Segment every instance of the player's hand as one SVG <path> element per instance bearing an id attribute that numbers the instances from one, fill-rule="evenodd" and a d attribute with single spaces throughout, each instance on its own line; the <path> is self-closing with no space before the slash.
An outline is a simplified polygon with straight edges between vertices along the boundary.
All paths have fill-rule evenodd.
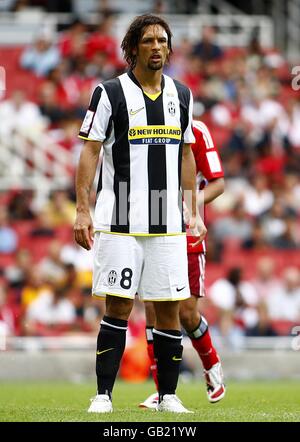
<path id="1" fill-rule="evenodd" d="M 74 234 L 76 242 L 82 247 L 89 251 L 92 247 L 93 243 L 93 235 L 94 235 L 92 218 L 89 213 L 85 212 L 77 212 L 77 214 L 74 226 Z"/>
<path id="2" fill-rule="evenodd" d="M 193 243 L 191 243 L 191 246 L 194 247 L 198 245 L 203 241 L 205 237 L 207 232 L 207 228 L 206 228 L 202 219 L 198 213 L 197 216 L 194 216 L 190 218 L 189 224 L 189 228 L 193 236 L 197 237 L 197 241 Z"/>

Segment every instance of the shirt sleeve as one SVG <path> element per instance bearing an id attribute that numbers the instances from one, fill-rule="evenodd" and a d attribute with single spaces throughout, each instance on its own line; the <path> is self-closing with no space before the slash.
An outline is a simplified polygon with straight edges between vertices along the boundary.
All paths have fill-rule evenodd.
<path id="1" fill-rule="evenodd" d="M 219 154 L 217 149 L 215 146 L 209 130 L 206 125 L 202 122 L 198 121 L 194 121 L 193 125 L 196 142 L 192 146 L 193 151 L 197 168 L 197 172 L 199 172 L 209 181 L 217 178 L 224 177 L 224 174 Z"/>
<path id="2" fill-rule="evenodd" d="M 106 134 L 112 112 L 111 105 L 105 89 L 102 85 L 98 85 L 93 92 L 89 107 L 87 111 L 81 127 L 79 133 L 79 137 L 85 140 L 98 141 L 103 142 L 106 138 Z"/>
<path id="3" fill-rule="evenodd" d="M 188 90 L 190 96 L 189 100 L 188 117 L 188 124 L 186 129 L 184 133 L 184 143 L 188 144 L 192 144 L 195 143 L 195 137 L 193 131 L 193 119 L 192 121 L 193 115 L 193 98 L 192 94 L 190 90 Z"/>

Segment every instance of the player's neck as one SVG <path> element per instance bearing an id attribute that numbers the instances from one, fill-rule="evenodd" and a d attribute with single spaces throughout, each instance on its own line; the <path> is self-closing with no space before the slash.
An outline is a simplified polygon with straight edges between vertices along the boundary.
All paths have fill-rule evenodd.
<path id="1" fill-rule="evenodd" d="M 149 70 L 147 71 L 143 70 L 138 66 L 137 66 L 133 69 L 133 73 L 140 85 L 144 91 L 150 94 L 155 94 L 161 91 L 162 71 L 162 70 L 155 71 Z"/>

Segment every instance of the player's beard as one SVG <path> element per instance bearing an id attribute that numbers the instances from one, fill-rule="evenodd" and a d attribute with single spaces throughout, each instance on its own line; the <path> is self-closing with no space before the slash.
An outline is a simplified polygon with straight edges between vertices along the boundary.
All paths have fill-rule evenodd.
<path id="1" fill-rule="evenodd" d="M 163 65 L 163 60 L 161 59 L 160 58 L 159 62 L 155 62 L 151 60 L 150 59 L 148 63 L 148 67 L 150 70 L 154 70 L 154 71 L 162 69 Z"/>

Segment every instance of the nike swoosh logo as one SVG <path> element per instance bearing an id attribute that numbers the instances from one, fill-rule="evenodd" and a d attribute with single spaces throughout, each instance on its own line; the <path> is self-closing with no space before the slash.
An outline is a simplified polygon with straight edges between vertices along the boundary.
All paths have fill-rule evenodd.
<path id="1" fill-rule="evenodd" d="M 172 359 L 174 361 L 181 361 L 182 359 L 183 358 L 178 358 L 175 356 L 173 356 Z"/>
<path id="2" fill-rule="evenodd" d="M 143 109 L 144 109 L 144 106 L 134 111 L 131 109 L 130 108 L 129 114 L 131 115 L 135 115 Z"/>
<path id="3" fill-rule="evenodd" d="M 99 355 L 111 350 L 115 349 L 113 348 L 108 348 L 110 349 L 106 349 L 102 351 L 97 351 L 96 354 Z"/>
<path id="4" fill-rule="evenodd" d="M 185 286 L 181 288 L 179 289 L 180 288 L 176 288 L 177 293 L 178 292 L 182 291 L 185 287 Z"/>

